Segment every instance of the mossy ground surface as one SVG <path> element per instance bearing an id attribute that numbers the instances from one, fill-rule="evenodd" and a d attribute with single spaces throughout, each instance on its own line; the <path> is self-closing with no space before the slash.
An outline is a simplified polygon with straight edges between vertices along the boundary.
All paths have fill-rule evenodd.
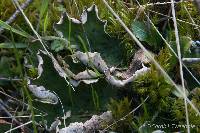
<path id="1" fill-rule="evenodd" d="M 57 117 L 61 118 L 63 115 L 63 108 L 65 112 L 71 110 L 71 117 L 66 120 L 67 124 L 74 122 L 83 122 L 91 118 L 92 115 L 99 114 L 108 110 L 112 110 L 114 121 L 121 120 L 116 124 L 112 126 L 107 130 L 118 132 L 138 132 L 145 133 L 157 130 L 162 130 L 166 132 L 185 132 L 186 128 L 182 126 L 174 128 L 175 125 L 186 125 L 184 101 L 180 94 L 176 93 L 174 88 L 151 62 L 146 64 L 151 70 L 146 74 L 138 78 L 128 85 L 121 88 L 114 87 L 107 82 L 104 76 L 100 77 L 98 82 L 90 85 L 82 83 L 73 90 L 66 82 L 56 71 L 51 60 L 48 56 L 41 54 L 44 61 L 42 77 L 32 82 L 49 90 L 56 93 L 60 100 L 57 105 L 42 103 L 36 99 L 29 90 L 30 98 L 24 91 L 23 86 L 27 87 L 20 81 L 14 81 L 4 80 L 3 78 L 11 79 L 20 78 L 26 80 L 26 75 L 33 77 L 37 76 L 37 53 L 39 49 L 43 49 L 40 43 L 29 26 L 26 22 L 23 16 L 19 14 L 14 22 L 10 26 L 19 31 L 23 31 L 32 36 L 31 38 L 23 36 L 8 28 L 4 32 L 0 34 L 0 90 L 5 93 L 26 103 L 32 102 L 34 114 L 38 114 L 45 111 L 48 115 L 41 117 L 35 117 L 36 122 L 39 123 L 36 127 L 43 126 L 37 129 L 40 132 L 44 131 L 44 121 L 47 121 L 48 128 Z M 69 40 L 71 46 L 75 45 L 81 47 L 83 52 L 88 52 L 90 48 L 87 41 L 90 41 L 93 52 L 100 52 L 110 66 L 121 68 L 128 68 L 135 53 L 139 48 L 137 45 L 109 11 L 101 0 L 65 0 L 62 2 L 55 0 L 34 0 L 24 11 L 31 23 L 55 57 L 61 57 L 70 66 L 68 66 L 75 74 L 89 68 L 81 63 L 75 64 L 72 59 L 72 55 L 75 50 L 68 48 L 62 38 L 58 41 L 52 37 L 60 38 L 58 30 L 64 33 L 64 39 Z M 178 61 L 159 35 L 146 17 L 144 13 L 145 11 L 161 34 L 177 53 L 174 31 L 173 21 L 163 15 L 170 15 L 170 4 L 158 5 L 154 4 L 143 9 L 139 7 L 137 3 L 130 0 L 106 0 L 146 48 L 151 51 L 158 62 L 175 82 L 180 87 L 181 81 Z M 194 42 L 200 39 L 200 16 L 192 2 L 181 2 L 176 4 L 176 15 L 178 26 L 181 48 L 182 58 L 199 58 L 199 51 L 200 45 Z M 56 24 L 60 19 L 61 15 L 65 12 L 71 17 L 81 21 L 81 12 L 94 4 L 97 6 L 99 19 L 108 21 L 104 30 L 104 23 L 100 22 L 96 16 L 96 14 L 88 15 L 88 24 L 82 25 L 75 24 L 69 20 L 65 20 L 67 24 L 63 27 L 56 29 Z M 199 85 L 191 76 L 186 69 L 183 69 L 186 89 L 188 90 L 188 97 L 196 107 L 200 111 L 200 92 Z M 0 99 L 5 105 L 1 104 L 13 115 L 24 115 L 31 114 L 31 108 L 24 107 L 17 101 L 9 102 L 10 98 L 0 92 Z M 0 0 L 0 26 L 15 12 L 15 8 L 11 0 Z M 188 105 L 188 111 L 190 123 L 195 128 L 191 128 L 191 132 L 199 132 L 200 128 L 200 116 L 197 116 L 195 111 Z M 200 79 L 200 62 L 195 63 L 186 63 L 186 65 L 196 78 Z M 4 132 L 10 129 L 10 125 L 4 122 L 5 119 L 0 119 L 2 123 L 0 126 L 0 132 Z M 144 102 L 140 108 L 124 119 L 120 119 L 142 103 L 148 96 L 148 100 Z M 24 65 L 25 56 L 29 61 L 29 63 L 33 65 L 33 69 L 27 69 Z M 29 118 L 19 118 L 18 121 L 24 123 L 30 120 Z M 138 1 L 143 5 L 147 4 L 148 0 Z M 155 125 L 165 125 L 169 124 L 169 127 L 163 128 Z M 1 110 L 0 116 L 8 116 Z M 32 125 L 26 126 L 33 131 Z M 156 3 L 157 1 L 153 0 L 149 3 Z M 21 0 L 18 2 L 22 3 L 26 0 Z M 21 132 L 19 129 L 14 132 Z M 104 128 L 109 125 L 103 125 Z M 11 123 L 11 120 L 6 121 Z"/>

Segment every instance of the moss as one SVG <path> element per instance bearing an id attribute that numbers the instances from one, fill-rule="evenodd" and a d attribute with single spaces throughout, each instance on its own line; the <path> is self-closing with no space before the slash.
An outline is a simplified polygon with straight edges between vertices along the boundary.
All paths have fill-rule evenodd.
<path id="1" fill-rule="evenodd" d="M 184 125 L 185 125 L 186 121 L 185 110 L 184 99 L 179 98 L 179 99 L 176 100 L 171 107 L 171 111 L 174 118 L 176 120 L 180 123 L 177 124 Z M 189 120 L 190 126 L 193 126 L 193 128 L 191 128 L 191 131 L 195 132 L 199 130 L 200 128 L 199 124 L 200 122 L 200 117 L 197 116 L 196 111 L 194 111 L 194 110 L 188 103 L 188 108 Z M 198 88 L 198 93 L 195 94 L 191 99 L 191 101 L 198 110 L 200 109 L 200 101 L 199 103 L 200 97 L 199 99 L 200 92 Z M 183 127 L 182 130 L 185 130 Z"/>
<path id="2" fill-rule="evenodd" d="M 128 98 L 125 98 L 121 100 L 117 100 L 111 99 L 110 103 L 108 105 L 108 110 L 112 111 L 112 113 L 114 120 L 113 122 L 120 120 L 121 121 L 112 126 L 112 128 L 114 131 L 121 132 L 126 132 L 131 131 L 131 129 L 130 125 L 132 121 L 132 115 L 130 115 L 125 118 L 123 117 L 126 116 L 131 110 L 131 101 L 128 100 Z"/>
<path id="3" fill-rule="evenodd" d="M 192 23 L 190 24 L 189 24 L 182 22 L 178 22 L 179 34 L 183 36 L 188 36 L 194 39 L 197 39 L 199 36 L 196 35 L 199 34 L 198 28 L 194 27 L 196 26 L 191 25 L 193 23 L 191 19 L 193 19 L 194 23 L 198 25 L 200 24 L 199 18 L 200 18 L 197 10 L 196 9 L 194 4 L 190 3 L 182 3 L 180 4 L 179 4 L 177 8 L 179 9 L 176 14 L 177 18 L 181 18 L 181 20 L 183 20 L 187 22 Z M 187 8 L 188 12 L 186 11 L 185 7 Z M 190 15 L 192 17 L 190 18 Z"/>
<path id="4" fill-rule="evenodd" d="M 174 95 L 172 95 L 172 90 L 173 92 L 174 88 L 162 75 L 156 68 L 154 65 L 150 65 L 151 69 L 150 72 L 142 76 L 137 79 L 132 83 L 133 89 L 139 96 L 145 98 L 149 95 L 149 98 L 145 104 L 145 105 L 148 110 L 148 114 L 146 115 L 145 116 L 148 116 L 146 120 L 148 120 L 152 124 L 162 124 L 171 123 L 173 121 L 173 117 L 170 113 L 172 104 L 175 99 Z M 171 57 L 170 51 L 166 48 L 160 51 L 160 52 L 155 58 L 159 63 L 165 70 L 165 71 L 169 73 L 172 70 L 170 66 Z M 148 128 L 144 130 L 152 130 L 155 128 Z M 141 113 L 139 117 L 144 117 Z M 169 130 L 171 129 L 166 129 Z"/>
<path id="5" fill-rule="evenodd" d="M 161 99 L 162 99 L 170 95 L 171 91 L 173 90 L 173 88 L 166 80 L 157 69 L 156 69 L 154 65 L 151 65 L 151 69 L 150 72 L 143 76 L 142 76 L 134 81 L 133 84 L 133 89 L 135 89 L 140 95 L 144 96 L 148 95 L 150 96 L 150 100 L 152 103 L 159 104 Z M 156 58 L 160 65 L 167 71 L 171 70 L 170 69 L 170 58 L 171 56 L 168 49 L 162 49 L 159 54 Z"/>
<path id="6" fill-rule="evenodd" d="M 140 128 L 145 122 L 150 121 L 151 124 L 167 123 L 186 124 L 185 112 L 183 99 L 176 97 L 172 94 L 174 87 L 170 85 L 168 81 L 163 77 L 153 64 L 147 64 L 152 68 L 150 72 L 140 77 L 133 82 L 131 86 L 127 86 L 127 88 L 123 88 L 123 91 L 127 91 L 126 94 L 121 94 L 120 97 L 129 97 L 119 100 L 112 99 L 108 105 L 108 109 L 111 110 L 115 121 L 119 120 L 121 121 L 111 127 L 115 132 L 133 132 Z M 53 28 L 53 24 L 59 21 L 59 17 L 64 10 L 72 17 L 79 19 L 80 14 L 85 7 L 89 7 L 93 4 L 97 4 L 99 11 L 99 15 L 101 19 L 108 20 L 108 25 L 106 29 L 110 36 L 114 36 L 121 39 L 126 48 L 126 58 L 124 64 L 128 65 L 138 46 L 133 41 L 123 28 L 105 6 L 101 0 L 75 0 L 66 0 L 62 3 L 60 3 L 56 0 L 49 0 L 48 8 L 44 13 L 44 15 L 40 18 L 41 1 L 34 1 L 28 8 L 24 10 L 34 27 L 41 36 L 51 35 L 56 36 L 56 34 Z M 131 28 L 131 25 L 135 18 L 141 21 L 145 21 L 147 20 L 143 12 L 137 17 L 138 5 L 130 0 L 107 0 L 111 6 L 119 15 L 128 27 Z M 71 109 L 76 110 L 73 115 L 76 118 L 75 121 L 81 121 L 82 119 L 78 116 L 77 111 L 81 115 L 89 110 L 93 115 L 93 104 L 88 91 L 88 86 L 84 85 L 73 94 L 75 96 L 75 105 L 73 108 L 69 106 L 65 106 L 66 110 Z M 177 82 L 181 77 L 172 75 L 179 74 L 179 68 L 176 60 L 171 54 L 167 48 L 162 48 L 164 47 L 162 43 L 158 43 L 160 47 L 155 51 L 159 54 L 154 57 L 170 76 Z M 55 90 L 64 102 L 64 105 L 70 105 L 69 99 L 65 100 L 66 96 L 66 90 L 59 88 L 66 88 L 65 84 L 61 82 L 58 76 L 51 76 L 56 74 L 54 68 L 46 68 L 52 66 L 46 57 L 45 60 L 49 64 L 44 67 L 46 76 L 41 77 L 41 85 L 45 85 L 49 88 L 58 88 Z M 7 51 L 9 55 L 3 55 L 0 59 L 1 76 L 10 77 L 16 77 L 20 74 L 11 50 L 4 49 L 0 51 Z M 150 12 L 149 16 L 153 22 L 163 34 L 168 32 L 169 28 L 169 34 L 164 36 L 169 42 L 175 40 L 173 25 L 172 21 L 165 20 L 165 17 Z M 184 7 L 186 6 L 195 23 L 200 26 L 200 17 L 195 8 L 194 5 L 189 2 L 185 2 L 181 4 L 176 4 L 176 14 L 179 19 L 192 23 L 190 18 Z M 96 85 L 98 95 L 100 98 L 100 111 L 105 111 L 104 105 L 110 97 L 116 97 L 115 93 L 120 92 L 119 90 L 102 90 L 108 86 L 102 81 L 101 84 Z M 192 40 L 199 39 L 198 32 L 195 26 L 193 26 L 187 23 L 177 21 L 178 23 L 179 35 L 184 36 L 191 37 Z M 11 1 L 0 1 L 0 19 L 6 21 L 13 13 L 16 10 Z M 187 80 L 187 85 L 189 84 L 190 93 L 189 98 L 196 107 L 200 110 L 200 89 L 191 90 L 191 81 Z M 10 24 L 14 27 L 18 29 L 22 28 L 25 31 L 33 35 L 33 33 L 30 28 L 26 23 L 23 16 L 19 16 L 14 23 Z M 191 125 L 199 126 L 200 118 L 196 116 L 196 112 L 188 105 L 189 118 Z M 169 6 L 163 5 L 158 5 L 146 8 L 146 12 L 150 9 L 164 14 L 168 14 Z M 142 98 L 145 98 L 149 96 L 148 100 L 132 115 L 128 115 L 125 119 L 121 119 L 135 107 L 131 104 L 139 105 Z M 60 105 L 54 107 L 49 116 L 44 118 L 50 122 L 57 114 L 61 115 L 62 112 L 58 109 Z M 10 32 L 8 31 L 3 33 L 0 39 L 2 42 L 11 40 Z M 200 75 L 200 68 L 199 63 L 188 66 L 197 74 L 195 75 Z M 18 35 L 14 34 L 14 41 L 25 43 L 32 41 L 23 38 Z M 27 71 L 28 76 L 37 77 L 37 72 L 36 68 L 32 68 Z M 38 108 L 43 107 L 46 111 L 46 106 L 52 109 L 52 106 L 34 103 Z M 140 4 L 145 4 L 148 2 L 162 2 L 158 0 L 142 0 Z M 46 31 L 44 33 L 44 23 L 48 13 L 48 23 Z M 28 51 L 20 51 L 20 61 L 23 61 L 23 55 Z M 13 85 L 16 89 L 17 91 L 21 90 L 21 85 Z M 198 128 L 193 128 L 190 132 L 198 132 Z M 168 28 L 163 28 L 163 23 L 160 22 L 166 22 Z M 154 130 L 152 129 L 145 131 L 150 133 Z M 176 130 L 173 129 L 169 129 L 168 133 Z M 150 42 L 142 42 L 145 46 Z M 180 128 L 181 132 L 186 130 L 184 128 Z M 20 3 L 24 2 L 26 0 L 20 0 Z M 68 55 L 64 49 L 62 52 Z M 152 51 L 153 51 L 151 47 L 147 47 Z M 46 42 L 47 45 L 52 42 Z M 58 79 L 57 83 L 54 79 Z"/>

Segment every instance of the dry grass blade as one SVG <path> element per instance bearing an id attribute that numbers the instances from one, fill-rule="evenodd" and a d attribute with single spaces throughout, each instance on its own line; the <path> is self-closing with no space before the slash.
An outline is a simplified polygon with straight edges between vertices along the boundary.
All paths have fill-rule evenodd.
<path id="1" fill-rule="evenodd" d="M 6 133 L 10 133 L 10 132 L 20 128 L 25 126 L 26 125 L 30 124 L 31 123 L 33 122 L 31 121 L 28 122 L 21 125 L 11 129 L 5 132 Z"/>
<path id="2" fill-rule="evenodd" d="M 184 100 L 185 110 L 186 116 L 187 128 L 187 132 L 190 133 L 189 120 L 188 114 L 188 110 L 186 98 L 186 90 L 184 82 L 183 67 L 182 65 L 181 52 L 179 37 L 177 24 L 175 11 L 174 2 L 175 1 L 171 0 L 172 13 L 174 25 L 175 31 L 176 43 L 177 47 L 178 55 L 180 70 L 181 82 L 184 94 L 185 95 Z"/>

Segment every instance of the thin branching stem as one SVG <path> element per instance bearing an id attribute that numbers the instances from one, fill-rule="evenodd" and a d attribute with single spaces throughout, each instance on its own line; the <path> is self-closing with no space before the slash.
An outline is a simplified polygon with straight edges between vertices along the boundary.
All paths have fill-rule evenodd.
<path id="1" fill-rule="evenodd" d="M 188 15 L 190 20 L 191 20 L 192 23 L 196 25 L 196 24 L 190 13 L 185 5 L 183 5 L 184 8 Z M 196 26 L 195 28 L 198 32 L 199 34 L 199 38 L 200 36 L 200 32 L 199 27 Z"/>
<path id="2" fill-rule="evenodd" d="M 176 19 L 177 21 L 191 25 L 195 27 L 196 27 L 200 28 L 200 26 L 196 24 L 190 22 L 177 18 Z M 146 9 L 146 10 L 159 15 L 166 17 L 169 19 L 173 19 L 173 17 L 167 15 L 154 11 L 150 9 Z M 130 8 L 129 7 L 129 9 L 130 9 Z"/>
<path id="3" fill-rule="evenodd" d="M 148 3 L 141 6 L 146 7 L 159 5 L 164 5 L 171 4 L 171 2 L 157 2 L 155 3 Z M 194 1 L 192 0 L 185 1 L 181 0 L 182 1 L 173 2 L 177 4 L 182 3 L 186 3 Z M 129 4 L 127 3 L 123 2 L 126 4 Z"/>

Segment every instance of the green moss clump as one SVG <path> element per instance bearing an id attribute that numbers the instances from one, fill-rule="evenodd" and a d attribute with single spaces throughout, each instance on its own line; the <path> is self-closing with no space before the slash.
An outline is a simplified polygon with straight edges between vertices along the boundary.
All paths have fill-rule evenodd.
<path id="1" fill-rule="evenodd" d="M 178 99 L 173 103 L 171 111 L 173 116 L 174 116 L 174 118 L 180 123 L 178 124 L 184 125 L 186 122 L 185 110 L 184 99 L 178 98 L 180 99 Z M 200 127 L 199 125 L 200 121 L 200 117 L 199 117 L 194 109 L 188 104 L 187 106 L 188 106 L 189 121 L 191 126 L 193 126 L 195 127 L 190 129 L 193 131 L 198 131 Z M 198 110 L 200 109 L 200 88 L 196 88 L 192 91 L 191 96 L 191 101 Z"/>
<path id="2" fill-rule="evenodd" d="M 160 106 L 159 105 L 163 103 L 160 101 L 164 100 L 165 102 L 166 97 L 170 95 L 173 89 L 173 88 L 166 80 L 161 74 L 155 67 L 154 65 L 151 65 L 151 69 L 150 72 L 139 78 L 133 82 L 133 88 L 139 95 L 146 96 L 148 95 L 150 98 L 150 103 L 156 104 L 155 105 L 156 108 L 160 108 Z M 171 57 L 170 53 L 168 49 L 162 49 L 159 54 L 156 58 L 157 60 L 163 68 L 167 71 L 171 70 L 170 69 L 170 57 Z M 154 107 L 151 108 L 155 109 Z"/>
<path id="3" fill-rule="evenodd" d="M 125 118 L 123 117 L 130 113 L 131 109 L 131 101 L 129 101 L 127 97 L 125 98 L 121 100 L 117 100 L 111 99 L 110 103 L 108 104 L 108 108 L 111 112 L 112 110 L 112 116 L 113 114 L 114 121 L 116 121 L 120 120 L 121 121 L 114 125 L 113 124 L 112 128 L 114 131 L 121 132 L 129 132 L 131 131 L 131 127 L 130 125 L 132 121 L 132 115 L 130 115 Z"/>

